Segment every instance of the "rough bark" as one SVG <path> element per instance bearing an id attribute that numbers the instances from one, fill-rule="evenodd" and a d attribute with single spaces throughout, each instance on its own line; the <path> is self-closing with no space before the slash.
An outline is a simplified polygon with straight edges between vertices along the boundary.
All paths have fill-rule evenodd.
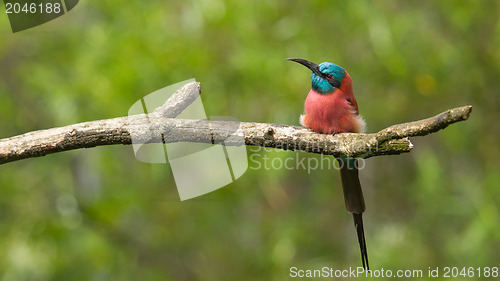
<path id="1" fill-rule="evenodd" d="M 302 127 L 277 124 L 245 122 L 174 119 L 201 94 L 201 85 L 195 82 L 186 85 L 171 96 L 166 102 L 151 113 L 80 123 L 62 127 L 36 131 L 0 140 L 0 164 L 28 158 L 43 156 L 48 154 L 76 149 L 115 144 L 194 142 L 203 143 L 224 143 L 224 145 L 244 145 L 262 146 L 287 150 L 295 150 L 339 156 L 341 155 L 365 158 L 382 155 L 398 154 L 410 151 L 413 146 L 408 137 L 422 136 L 439 131 L 456 122 L 467 120 L 472 109 L 471 105 L 448 110 L 436 116 L 423 120 L 391 126 L 376 133 L 366 134 L 345 133 L 333 135 L 318 134 Z"/>

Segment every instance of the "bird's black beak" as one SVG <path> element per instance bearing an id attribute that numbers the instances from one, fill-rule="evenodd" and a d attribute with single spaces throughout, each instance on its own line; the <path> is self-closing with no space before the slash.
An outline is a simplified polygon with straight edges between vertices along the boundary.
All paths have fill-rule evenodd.
<path id="1" fill-rule="evenodd" d="M 340 88 L 340 82 L 334 80 L 330 74 L 329 77 L 323 73 L 320 72 L 319 67 L 318 65 L 314 63 L 304 59 L 294 58 L 287 58 L 286 60 L 294 61 L 303 65 L 310 69 L 311 71 L 320 77 L 324 79 L 331 85 L 336 88 Z"/>
<path id="2" fill-rule="evenodd" d="M 319 66 L 316 64 L 310 61 L 304 59 L 294 58 L 287 58 L 286 60 L 294 61 L 303 65 L 310 69 L 310 70 L 319 76 L 323 78 L 326 78 L 324 74 L 319 71 Z"/>

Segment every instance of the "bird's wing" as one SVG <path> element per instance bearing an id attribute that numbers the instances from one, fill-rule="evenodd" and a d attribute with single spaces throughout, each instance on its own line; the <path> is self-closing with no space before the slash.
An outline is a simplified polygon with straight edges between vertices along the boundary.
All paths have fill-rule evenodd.
<path id="1" fill-rule="evenodd" d="M 355 99 L 350 97 L 345 97 L 345 99 L 348 103 L 350 106 L 352 110 L 355 115 L 359 115 L 359 111 L 357 103 Z"/>

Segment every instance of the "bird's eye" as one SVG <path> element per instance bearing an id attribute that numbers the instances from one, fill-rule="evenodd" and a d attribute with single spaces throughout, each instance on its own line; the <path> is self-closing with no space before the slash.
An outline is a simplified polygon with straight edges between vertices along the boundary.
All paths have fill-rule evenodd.
<path id="1" fill-rule="evenodd" d="M 326 76 L 328 79 L 332 79 L 332 75 L 330 74 L 326 74 Z"/>

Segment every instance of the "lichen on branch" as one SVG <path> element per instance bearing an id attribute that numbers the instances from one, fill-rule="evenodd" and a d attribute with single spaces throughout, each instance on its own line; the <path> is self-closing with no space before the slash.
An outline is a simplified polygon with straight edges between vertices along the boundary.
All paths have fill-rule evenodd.
<path id="1" fill-rule="evenodd" d="M 81 123 L 55 128 L 30 132 L 9 138 L 0 139 L 0 164 L 70 150 L 107 145 L 141 143 L 169 143 L 182 142 L 205 143 L 224 143 L 224 145 L 243 145 L 261 146 L 287 150 L 294 150 L 338 156 L 346 156 L 368 158 L 373 156 L 399 154 L 409 152 L 413 146 L 408 137 L 422 136 L 439 131 L 456 122 L 467 120 L 473 106 L 465 106 L 448 110 L 438 115 L 423 120 L 391 126 L 376 133 L 367 134 L 347 133 L 332 135 L 319 134 L 302 127 L 279 124 L 227 121 L 217 121 L 182 119 L 175 118 L 201 94 L 201 84 L 194 82 L 185 85 L 170 97 L 166 102 L 151 113 Z"/>

